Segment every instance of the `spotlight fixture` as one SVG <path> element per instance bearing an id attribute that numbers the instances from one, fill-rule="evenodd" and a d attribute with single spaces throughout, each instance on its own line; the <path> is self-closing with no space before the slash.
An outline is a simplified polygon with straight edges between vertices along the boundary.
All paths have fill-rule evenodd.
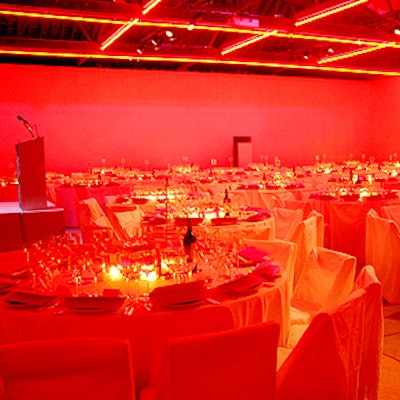
<path id="1" fill-rule="evenodd" d="M 396 35 L 400 35 L 400 26 L 397 26 L 393 31 L 394 34 Z"/>
<path id="2" fill-rule="evenodd" d="M 169 30 L 166 30 L 165 35 L 170 39 L 172 39 L 174 36 L 173 32 Z"/>

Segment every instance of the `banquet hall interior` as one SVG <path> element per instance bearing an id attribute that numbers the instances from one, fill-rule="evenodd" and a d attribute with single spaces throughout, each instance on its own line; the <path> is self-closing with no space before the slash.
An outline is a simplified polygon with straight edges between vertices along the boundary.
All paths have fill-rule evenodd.
<path id="1" fill-rule="evenodd" d="M 395 400 L 400 394 L 400 132 L 397 103 L 400 97 L 400 2 L 396 0 L 252 0 L 98 0 L 78 1 L 0 0 L 0 130 L 0 399 L 138 399 L 252 399 Z"/>

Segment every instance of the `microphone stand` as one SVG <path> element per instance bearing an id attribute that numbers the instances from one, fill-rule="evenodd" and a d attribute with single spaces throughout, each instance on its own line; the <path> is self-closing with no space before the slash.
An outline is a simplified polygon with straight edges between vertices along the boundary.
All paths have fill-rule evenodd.
<path id="1" fill-rule="evenodd" d="M 32 139 L 36 138 L 35 137 L 33 133 L 33 131 L 32 126 L 24 121 L 23 123 L 25 127 L 30 133 Z M 36 129 L 36 133 L 37 135 L 37 131 Z"/>

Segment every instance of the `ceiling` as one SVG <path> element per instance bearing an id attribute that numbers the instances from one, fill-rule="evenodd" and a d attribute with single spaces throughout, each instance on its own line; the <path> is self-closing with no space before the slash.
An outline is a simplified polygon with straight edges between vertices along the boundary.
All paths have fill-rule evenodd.
<path id="1" fill-rule="evenodd" d="M 400 37 L 393 33 L 400 23 L 400 0 L 161 0 L 50 0 L 0 1 L 0 63 L 63 65 L 80 67 L 137 68 L 213 72 L 218 72 L 355 79 L 365 80 L 389 76 L 400 76 Z"/>

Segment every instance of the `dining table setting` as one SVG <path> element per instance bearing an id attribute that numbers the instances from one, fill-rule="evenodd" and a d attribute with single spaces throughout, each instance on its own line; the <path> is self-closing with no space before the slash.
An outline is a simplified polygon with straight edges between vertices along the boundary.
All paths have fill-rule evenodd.
<path id="1" fill-rule="evenodd" d="M 289 324 L 288 282 L 284 262 L 279 253 L 268 252 L 249 246 L 239 240 L 229 243 L 207 232 L 196 231 L 195 253 L 192 260 L 188 260 L 181 236 L 161 242 L 139 237 L 117 245 L 99 238 L 95 243 L 81 243 L 77 234 L 57 235 L 46 241 L 41 241 L 21 250 L 0 254 L 0 343 L 4 344 L 29 340 L 69 337 L 123 337 L 131 340 L 133 361 L 136 366 L 135 384 L 138 390 L 148 385 L 153 358 L 167 338 L 221 330 L 250 325 L 276 319 L 281 325 L 280 343 L 284 346 Z"/>

